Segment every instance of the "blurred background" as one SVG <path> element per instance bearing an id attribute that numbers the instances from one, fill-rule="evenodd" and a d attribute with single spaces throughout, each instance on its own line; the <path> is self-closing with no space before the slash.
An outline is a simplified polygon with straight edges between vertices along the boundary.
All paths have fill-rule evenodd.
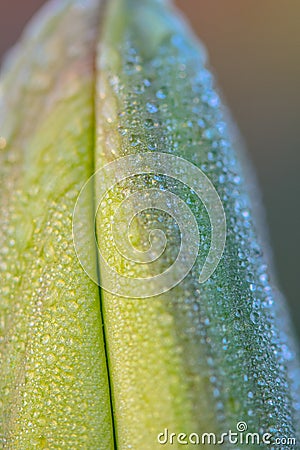
<path id="1" fill-rule="evenodd" d="M 212 67 L 225 98 L 240 129 L 246 143 L 249 155 L 255 167 L 262 193 L 280 285 L 288 300 L 292 310 L 292 315 L 300 339 L 300 312 L 299 291 L 300 277 L 298 256 L 300 249 L 300 70 L 300 0 L 225 0 L 177 0 L 176 4 L 185 13 L 196 32 L 206 45 Z M 8 48 L 15 43 L 26 23 L 34 13 L 46 1 L 40 0 L 0 0 L 0 60 Z"/>

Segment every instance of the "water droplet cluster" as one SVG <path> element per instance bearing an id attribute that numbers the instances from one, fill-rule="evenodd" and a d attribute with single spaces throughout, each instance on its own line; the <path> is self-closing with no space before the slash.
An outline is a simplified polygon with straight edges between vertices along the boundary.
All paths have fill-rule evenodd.
<path id="1" fill-rule="evenodd" d="M 4 448 L 19 449 L 82 448 L 110 448 L 112 440 L 108 385 L 100 314 L 98 290 L 83 272 L 74 251 L 72 235 L 72 213 L 79 190 L 92 171 L 93 137 L 93 99 L 92 70 L 93 48 L 98 24 L 96 10 L 98 2 L 92 1 L 84 14 L 78 8 L 79 2 L 66 1 L 52 9 L 47 9 L 27 33 L 16 54 L 6 65 L 6 73 L 1 85 L 0 114 L 7 145 L 0 153 L 1 186 L 0 191 L 1 228 L 0 233 L 1 321 L 0 325 L 1 367 L 1 433 Z M 92 207 L 92 197 L 82 220 L 83 234 L 89 230 L 87 217 Z"/>
<path id="2" fill-rule="evenodd" d="M 299 394 L 299 370 L 289 334 L 288 320 L 282 321 L 286 314 L 268 266 L 268 260 L 255 217 L 255 209 L 251 200 L 248 169 L 241 163 L 245 156 L 228 114 L 215 88 L 212 75 L 205 67 L 197 45 L 176 18 L 166 19 L 165 10 L 152 7 L 151 12 L 162 26 L 154 30 L 151 42 L 141 39 L 140 11 L 133 12 L 119 41 L 108 34 L 114 25 L 113 19 L 107 28 L 108 41 L 100 46 L 98 92 L 97 163 L 99 167 L 117 157 L 144 152 L 164 152 L 183 157 L 198 166 L 213 181 L 225 208 L 227 221 L 227 243 L 221 263 L 211 278 L 200 287 L 197 280 L 205 248 L 210 242 L 211 229 L 202 205 L 195 202 L 193 194 L 163 178 L 131 179 L 120 186 L 121 195 L 126 195 L 153 183 L 180 194 L 196 213 L 201 237 L 201 247 L 198 260 L 193 270 L 181 284 L 166 294 L 152 299 L 127 301 L 105 293 L 103 300 L 110 358 L 110 368 L 114 381 L 115 409 L 120 418 L 119 437 L 122 444 L 134 443 L 142 446 L 147 438 L 146 423 L 154 430 L 162 428 L 162 423 L 172 429 L 219 431 L 234 429 L 239 420 L 244 419 L 252 432 L 269 431 L 278 436 L 295 436 L 291 391 L 296 399 Z M 146 233 L 143 226 L 157 222 L 158 218 L 152 211 L 139 219 L 139 227 L 136 231 L 136 241 L 142 246 Z M 98 239 L 115 207 L 115 201 L 112 197 L 111 209 L 104 210 L 105 220 L 98 222 Z M 177 239 L 175 225 L 171 223 L 166 226 L 175 233 L 171 248 Z M 169 263 L 167 253 L 159 264 Z M 136 275 L 138 269 L 133 268 L 129 275 Z M 143 271 L 151 273 L 151 268 L 146 266 Z M 111 55 L 118 54 L 117 64 Z M 299 411 L 299 400 L 293 406 Z M 154 400 L 141 401 L 141 397 Z"/>

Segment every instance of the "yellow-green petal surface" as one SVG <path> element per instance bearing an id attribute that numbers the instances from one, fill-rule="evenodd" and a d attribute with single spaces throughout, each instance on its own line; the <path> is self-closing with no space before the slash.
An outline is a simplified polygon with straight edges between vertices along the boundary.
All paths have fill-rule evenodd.
<path id="1" fill-rule="evenodd" d="M 72 237 L 72 214 L 79 190 L 93 171 L 94 116 L 93 111 L 93 69 L 95 42 L 99 26 L 100 2 L 92 0 L 85 2 L 75 0 L 50 3 L 38 16 L 31 25 L 20 43 L 7 60 L 1 80 L 0 131 L 2 146 L 0 153 L 0 199 L 1 221 L 0 244 L 1 308 L 1 430 L 4 448 L 16 450 L 51 449 L 113 449 L 113 440 L 108 383 L 101 319 L 98 288 L 84 273 L 76 257 Z M 89 218 L 93 203 L 92 192 L 82 219 L 82 233 L 89 234 Z"/>

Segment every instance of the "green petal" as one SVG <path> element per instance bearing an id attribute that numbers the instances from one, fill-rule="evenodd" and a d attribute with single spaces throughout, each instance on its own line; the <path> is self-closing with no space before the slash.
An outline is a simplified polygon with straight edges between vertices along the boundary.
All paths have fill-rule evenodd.
<path id="1" fill-rule="evenodd" d="M 122 175 L 122 164 L 118 165 L 119 173 L 111 177 L 101 170 L 96 178 L 98 191 L 104 182 L 111 187 L 97 216 L 98 240 L 107 260 L 121 276 L 131 278 L 152 277 L 170 266 L 180 245 L 180 234 L 170 218 L 151 209 L 141 213 L 131 226 L 132 242 L 140 251 L 147 247 L 149 231 L 165 221 L 165 231 L 169 239 L 169 248 L 156 263 L 136 264 L 121 257 L 109 229 L 113 220 L 118 220 L 120 233 L 129 216 L 117 209 L 127 195 L 153 187 L 165 192 L 170 191 L 187 202 L 196 217 L 201 237 L 199 257 L 189 275 L 173 289 L 152 298 L 129 298 L 133 286 L 128 280 L 128 293 L 121 299 L 112 288 L 107 290 L 103 279 L 103 306 L 118 448 L 161 448 L 156 437 L 166 428 L 172 433 L 236 432 L 239 421 L 245 421 L 250 432 L 269 432 L 276 436 L 294 437 L 296 421 L 293 417 L 292 390 L 299 375 L 298 365 L 294 365 L 293 343 L 283 324 L 286 313 L 267 265 L 268 261 L 258 230 L 254 205 L 250 198 L 253 190 L 251 177 L 243 166 L 244 155 L 222 102 L 215 90 L 211 74 L 205 67 L 205 52 L 182 21 L 166 2 L 127 0 L 114 0 L 109 3 L 103 35 L 100 40 L 98 61 L 96 169 L 120 157 L 135 156 L 138 165 L 142 154 L 149 152 L 181 157 L 197 166 L 213 183 L 224 206 L 227 222 L 227 239 L 224 253 L 216 271 L 205 283 L 199 284 L 199 275 L 211 241 L 211 226 L 204 206 L 190 189 L 167 176 L 138 176 L 121 181 L 118 187 L 112 187 Z M 139 204 L 133 200 L 129 212 L 138 210 Z M 127 173 L 128 159 L 124 160 L 123 173 Z M 105 265 L 100 265 L 100 279 Z M 175 438 L 173 448 L 180 447 Z M 175 178 L 179 178 L 174 166 Z"/>
<path id="2" fill-rule="evenodd" d="M 1 84 L 0 133 L 7 146 L 0 151 L 1 191 L 0 207 L 2 216 L 0 240 L 1 296 L 1 352 L 2 358 L 1 391 L 3 416 L 2 431 L 4 448 L 25 450 L 53 448 L 68 449 L 113 449 L 113 440 L 107 372 L 100 313 L 98 288 L 84 273 L 75 254 L 72 236 L 72 214 L 79 190 L 93 170 L 94 115 L 93 110 L 93 66 L 95 43 L 99 20 L 99 2 L 91 0 L 83 6 L 81 1 L 65 1 L 50 4 L 28 29 L 21 43 L 7 62 Z M 88 218 L 92 211 L 92 194 L 82 217 L 82 229 L 88 233 Z"/>

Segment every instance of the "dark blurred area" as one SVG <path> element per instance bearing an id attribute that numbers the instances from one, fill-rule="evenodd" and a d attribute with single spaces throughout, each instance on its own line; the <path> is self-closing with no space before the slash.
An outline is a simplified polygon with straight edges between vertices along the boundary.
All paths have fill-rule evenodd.
<path id="1" fill-rule="evenodd" d="M 299 53 L 300 45 L 300 0 L 225 0 L 177 0 L 176 4 L 186 15 L 197 33 L 207 47 L 210 62 L 226 100 L 241 131 L 247 146 L 249 155 L 255 167 L 261 188 L 280 285 L 290 304 L 294 321 L 300 337 L 300 307 L 297 284 L 299 273 L 298 255 L 300 248 L 300 212 L 299 208 L 300 188 L 300 57 Z M 39 0 L 0 0 L 0 59 L 6 50 L 16 42 L 26 22 L 45 1 Z"/>

